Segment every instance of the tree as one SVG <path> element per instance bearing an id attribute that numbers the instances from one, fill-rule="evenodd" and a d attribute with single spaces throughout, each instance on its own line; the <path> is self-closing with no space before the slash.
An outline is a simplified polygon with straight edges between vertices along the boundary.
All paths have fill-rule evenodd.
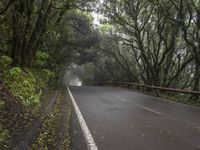
<path id="1" fill-rule="evenodd" d="M 158 4 L 161 11 L 162 11 L 163 15 L 167 16 L 170 21 L 180 27 L 181 33 L 186 45 L 188 46 L 189 50 L 194 58 L 194 64 L 195 68 L 193 84 L 193 90 L 197 90 L 196 91 L 200 90 L 200 42 L 199 38 L 200 30 L 200 6 L 197 0 L 189 0 L 191 1 L 186 0 L 186 1 L 181 0 L 177 1 L 171 0 L 170 1 L 167 8 L 171 7 L 175 12 L 176 16 L 175 18 L 170 17 L 170 16 L 172 12 L 166 9 L 165 4 L 166 3 L 161 3 L 161 1 L 157 1 Z"/>
<path id="2" fill-rule="evenodd" d="M 138 72 L 137 76 L 139 76 L 140 82 L 147 84 L 160 86 L 173 87 L 178 85 L 180 87 L 186 87 L 190 84 L 184 85 L 189 82 L 187 80 L 182 83 L 182 80 L 177 80 L 181 78 L 180 77 L 185 75 L 185 70 L 191 68 L 192 62 L 194 58 L 192 54 L 188 50 L 187 52 L 188 47 L 184 43 L 180 31 L 180 27 L 170 21 L 167 16 L 160 13 L 160 8 L 154 3 L 150 1 L 142 0 L 135 0 L 134 2 L 130 0 L 122 1 L 121 0 L 115 1 L 110 1 L 108 0 L 103 6 L 102 12 L 106 14 L 109 19 L 110 23 L 114 24 L 115 31 L 117 36 L 121 39 L 121 43 L 127 46 L 128 51 L 120 49 L 122 51 L 126 51 L 125 54 L 131 56 L 134 63 L 135 67 Z M 177 15 L 173 11 L 172 17 Z M 191 76 L 191 70 L 188 75 Z"/>

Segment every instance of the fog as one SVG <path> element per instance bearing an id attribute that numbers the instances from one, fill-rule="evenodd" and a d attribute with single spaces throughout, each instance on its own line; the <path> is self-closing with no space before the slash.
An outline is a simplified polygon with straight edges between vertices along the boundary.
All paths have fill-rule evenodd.
<path id="1" fill-rule="evenodd" d="M 82 86 L 82 81 L 77 77 L 72 78 L 74 79 L 70 79 L 69 84 L 69 85 L 74 86 Z"/>
<path id="2" fill-rule="evenodd" d="M 67 85 L 76 86 L 82 86 L 82 80 L 77 76 L 73 74 L 71 70 L 67 70 L 64 77 L 64 81 Z"/>
<path id="3" fill-rule="evenodd" d="M 88 81 L 93 81 L 93 78 L 84 67 L 84 64 L 83 66 L 75 64 L 71 64 L 69 68 L 66 70 L 64 78 L 64 83 L 68 85 L 75 86 L 82 86 L 83 84 L 87 84 Z"/>

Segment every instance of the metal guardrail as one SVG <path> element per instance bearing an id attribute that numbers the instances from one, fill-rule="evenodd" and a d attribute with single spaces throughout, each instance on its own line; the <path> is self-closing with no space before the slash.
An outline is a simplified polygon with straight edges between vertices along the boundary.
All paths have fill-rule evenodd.
<path id="1" fill-rule="evenodd" d="M 96 83 L 100 85 L 101 84 L 106 84 L 117 85 L 121 84 L 125 85 L 129 85 L 130 87 L 130 85 L 135 86 L 147 88 L 156 90 L 167 91 L 171 92 L 180 93 L 187 94 L 200 95 L 200 91 L 184 90 L 180 89 L 170 88 L 155 86 L 148 85 L 135 83 L 125 82 L 102 82 L 100 83 Z"/>

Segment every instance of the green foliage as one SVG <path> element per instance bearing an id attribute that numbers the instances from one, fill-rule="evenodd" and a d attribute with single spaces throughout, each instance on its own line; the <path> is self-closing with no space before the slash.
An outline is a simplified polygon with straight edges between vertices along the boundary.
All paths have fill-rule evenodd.
<path id="1" fill-rule="evenodd" d="M 9 72 L 10 77 L 14 78 L 19 77 L 22 73 L 22 72 L 21 68 L 17 67 L 14 67 L 10 69 Z"/>
<path id="2" fill-rule="evenodd" d="M 5 148 L 6 147 L 5 143 L 10 139 L 9 131 L 5 129 L 0 126 L 0 147 L 2 144 Z"/>
<path id="3" fill-rule="evenodd" d="M 105 34 L 105 33 L 109 33 L 112 29 L 112 25 L 110 24 L 101 24 L 99 27 L 100 31 Z"/>
<path id="4" fill-rule="evenodd" d="M 39 69 L 33 69 L 31 70 L 34 75 L 35 79 L 37 80 L 36 84 L 36 88 L 37 90 L 45 88 L 47 86 L 48 82 L 50 79 L 51 77 L 52 79 L 55 75 L 54 73 L 47 69 L 37 70 Z"/>
<path id="5" fill-rule="evenodd" d="M 0 111 L 2 109 L 4 105 L 4 100 L 3 102 L 0 98 Z"/>
<path id="6" fill-rule="evenodd" d="M 51 78 L 55 76 L 55 74 L 51 71 L 47 69 L 42 69 L 41 72 L 41 76 L 46 82 Z"/>
<path id="7" fill-rule="evenodd" d="M 29 106 L 35 106 L 39 104 L 40 95 L 41 93 L 41 89 L 44 89 L 47 85 L 48 82 L 50 78 L 54 77 L 54 73 L 49 70 L 45 69 L 31 69 L 23 71 L 20 67 L 15 67 L 9 68 L 7 67 L 11 64 L 12 60 L 11 58 L 6 56 L 2 56 L 1 58 L 0 56 L 0 64 L 1 68 L 5 68 L 1 76 L 3 77 L 4 81 L 4 82 L 13 94 L 15 96 L 20 100 L 21 100 L 24 105 Z M 37 55 L 38 61 L 40 62 L 40 66 L 45 64 L 47 62 L 45 62 L 49 57 L 49 55 L 43 52 L 38 52 Z M 0 103 L 0 107 L 1 109 L 1 105 Z"/>
<path id="8" fill-rule="evenodd" d="M 92 22 L 94 19 L 90 12 L 85 11 L 85 12 L 80 10 L 76 10 L 77 15 L 87 20 L 88 23 L 92 23 Z"/>
<path id="9" fill-rule="evenodd" d="M 13 94 L 14 95 L 21 100 L 24 105 L 29 106 L 33 106 L 39 104 L 39 96 L 37 92 L 36 91 L 36 84 L 37 82 L 32 73 L 30 72 L 26 73 L 21 71 L 23 70 L 19 69 L 21 68 L 16 67 L 12 68 L 3 74 L 5 84 L 8 86 Z"/>
<path id="10" fill-rule="evenodd" d="M 8 51 L 10 47 L 9 48 L 9 44 L 8 44 L 4 41 L 2 40 L 0 44 L 0 55 L 6 54 Z M 0 18 L 0 20 L 1 20 L 1 19 Z"/>
<path id="11" fill-rule="evenodd" d="M 0 68 L 6 69 L 4 68 L 6 68 L 12 63 L 12 59 L 10 57 L 6 56 L 1 56 L 0 59 Z"/>
<path id="12" fill-rule="evenodd" d="M 36 59 L 35 64 L 40 67 L 42 67 L 46 65 L 47 63 L 48 58 L 49 60 L 49 55 L 46 53 L 41 51 L 37 51 L 36 55 Z"/>

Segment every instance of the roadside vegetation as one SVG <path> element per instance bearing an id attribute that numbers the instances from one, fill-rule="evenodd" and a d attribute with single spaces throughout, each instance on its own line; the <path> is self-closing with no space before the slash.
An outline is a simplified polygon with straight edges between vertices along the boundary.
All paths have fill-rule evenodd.
<path id="1" fill-rule="evenodd" d="M 23 136 L 31 127 L 34 121 L 41 118 L 41 110 L 51 102 L 50 99 L 63 83 L 63 78 L 67 70 L 71 70 L 72 74 L 80 78 L 84 84 L 93 84 L 97 82 L 108 81 L 124 81 L 156 86 L 200 91 L 200 3 L 196 0 L 95 0 L 61 0 L 57 1 L 47 0 L 1 0 L 0 3 L 0 114 L 0 149 L 11 149 L 11 147 L 16 146 Z M 70 115 L 70 112 L 63 112 L 62 104 L 65 104 L 64 95 L 63 90 L 57 100 L 52 106 L 51 112 L 41 121 L 43 126 L 37 135 L 36 139 L 32 144 L 34 149 L 48 149 L 53 146 L 51 142 L 60 137 L 53 133 L 69 129 L 67 127 L 59 128 L 61 119 L 68 126 L 67 120 L 59 117 L 66 113 Z M 159 91 L 155 91 L 156 95 L 177 101 L 193 105 L 200 106 L 200 100 L 199 96 L 193 95 L 186 96 L 181 94 L 175 94 Z M 94 25 L 95 15 L 100 17 L 98 23 Z M 66 104 L 66 108 L 70 110 L 70 104 Z M 48 97 L 48 90 L 52 90 L 50 93 Z M 152 95 L 153 91 L 148 90 Z M 63 143 L 70 143 L 68 140 Z M 70 117 L 67 119 L 69 123 Z"/>
<path id="2" fill-rule="evenodd" d="M 200 19 L 200 4 L 198 0 L 115 0 L 105 0 L 100 5 L 99 10 L 104 16 L 102 24 L 99 28 L 99 45 L 95 52 L 99 56 L 91 63 L 89 63 L 84 66 L 89 73 L 88 78 L 92 77 L 95 82 L 110 81 L 116 82 L 121 81 L 137 83 L 141 84 L 187 90 L 200 91 Z M 181 94 L 162 91 L 156 91 L 155 93 L 160 96 L 169 97 L 179 102 L 200 106 L 200 98 L 196 95 L 183 95 Z M 148 90 L 151 93 L 155 91 Z"/>
<path id="3" fill-rule="evenodd" d="M 72 61 L 76 61 L 82 50 L 92 47 L 94 43 L 89 41 L 93 38 L 94 29 L 92 23 L 93 19 L 90 13 L 91 9 L 95 4 L 95 1 L 63 0 L 59 1 L 43 0 L 2 0 L 0 3 L 0 115 L 0 149 L 11 149 L 14 147 L 20 149 L 20 143 L 25 137 L 28 139 L 24 145 L 28 144 L 30 149 L 52 149 L 53 147 L 57 149 L 69 149 L 69 136 L 68 132 L 70 120 L 70 106 L 63 90 L 55 99 L 55 104 L 51 100 L 53 95 L 60 87 L 66 70 Z M 59 137 L 61 130 L 66 133 L 62 138 Z M 49 109 L 44 116 L 43 112 L 46 108 Z M 64 109 L 68 110 L 65 113 Z M 41 129 L 39 130 L 40 125 Z"/>

